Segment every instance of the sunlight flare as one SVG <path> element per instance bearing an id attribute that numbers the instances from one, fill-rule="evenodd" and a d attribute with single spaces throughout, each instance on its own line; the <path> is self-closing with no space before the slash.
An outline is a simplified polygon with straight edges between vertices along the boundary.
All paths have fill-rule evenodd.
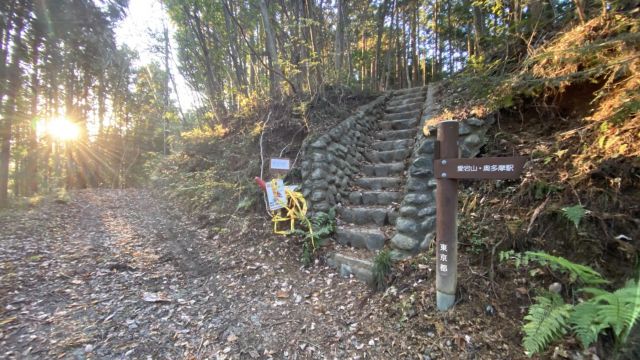
<path id="1" fill-rule="evenodd" d="M 78 139 L 81 133 L 80 128 L 77 124 L 64 117 L 60 117 L 51 119 L 46 123 L 45 132 L 55 139 L 61 141 L 72 141 Z"/>

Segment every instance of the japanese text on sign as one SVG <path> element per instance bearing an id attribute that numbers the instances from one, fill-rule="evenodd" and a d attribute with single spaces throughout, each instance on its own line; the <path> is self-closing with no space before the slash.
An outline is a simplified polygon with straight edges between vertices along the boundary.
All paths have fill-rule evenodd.
<path id="1" fill-rule="evenodd" d="M 514 164 L 505 164 L 503 165 L 457 165 L 457 172 L 514 172 L 515 168 Z"/>
<path id="2" fill-rule="evenodd" d="M 436 178 L 463 179 L 514 179 L 518 177 L 522 171 L 527 158 L 519 156 L 513 157 L 496 157 L 482 158 L 462 159 L 458 158 L 446 159 L 439 159 L 434 162 L 434 173 Z"/>
<path id="3" fill-rule="evenodd" d="M 447 265 L 448 259 L 448 248 L 447 244 L 440 244 L 439 247 L 439 259 L 438 257 L 439 263 L 439 268 L 440 272 L 444 273 L 448 272 L 448 263 Z"/>

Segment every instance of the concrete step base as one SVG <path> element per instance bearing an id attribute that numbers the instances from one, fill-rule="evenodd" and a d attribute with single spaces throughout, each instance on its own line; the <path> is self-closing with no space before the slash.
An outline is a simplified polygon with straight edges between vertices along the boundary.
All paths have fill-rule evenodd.
<path id="1" fill-rule="evenodd" d="M 403 112 L 399 112 L 388 114 L 383 115 L 383 120 L 386 121 L 398 120 L 407 119 L 417 118 L 420 114 L 420 109 L 416 109 L 414 110 Z"/>
<path id="2" fill-rule="evenodd" d="M 421 86 L 417 87 L 407 88 L 395 90 L 393 91 L 393 95 L 396 96 L 411 94 L 420 93 L 426 93 L 427 89 L 427 86 Z"/>
<path id="3" fill-rule="evenodd" d="M 385 177 L 395 175 L 401 176 L 405 170 L 405 166 L 404 162 L 393 162 L 389 163 L 367 164 L 362 166 L 362 173 L 367 176 L 374 177 Z"/>
<path id="4" fill-rule="evenodd" d="M 408 103 L 419 102 L 423 102 L 424 100 L 424 95 L 422 94 L 411 94 L 413 95 L 409 95 L 393 97 L 389 100 L 389 103 L 396 102 L 404 102 Z"/>
<path id="5" fill-rule="evenodd" d="M 372 163 L 388 163 L 401 162 L 405 160 L 411 153 L 411 149 L 409 148 L 407 149 L 398 150 L 380 151 L 375 151 L 375 150 L 365 153 L 365 157 Z"/>
<path id="6" fill-rule="evenodd" d="M 411 104 L 409 105 L 405 105 L 391 106 L 387 105 L 384 110 L 385 114 L 408 113 L 406 112 L 416 111 L 420 109 L 422 105 Z"/>
<path id="7" fill-rule="evenodd" d="M 403 100 L 392 100 L 388 102 L 387 107 L 393 108 L 398 106 L 407 105 L 414 106 L 413 110 L 418 109 L 423 105 L 424 99 L 420 97 L 416 98 L 412 98 Z"/>
<path id="8" fill-rule="evenodd" d="M 374 190 L 395 189 L 399 189 L 403 183 L 403 179 L 398 177 L 363 177 L 355 180 L 355 184 L 360 187 L 366 190 Z"/>
<path id="9" fill-rule="evenodd" d="M 417 127 L 419 119 L 415 118 L 398 120 L 388 121 L 380 121 L 380 130 L 400 130 L 413 129 Z"/>
<path id="10" fill-rule="evenodd" d="M 373 284 L 373 264 L 372 260 L 366 259 L 362 259 L 344 254 L 339 253 L 330 254 L 327 260 L 327 264 L 331 267 L 337 270 L 341 277 L 348 278 L 352 275 L 359 280 L 371 285 Z"/>
<path id="11" fill-rule="evenodd" d="M 339 207 L 337 212 L 341 221 L 351 224 L 358 225 L 373 225 L 382 226 L 394 224 L 398 216 L 397 210 L 387 207 L 348 206 L 343 207 Z"/>
<path id="12" fill-rule="evenodd" d="M 411 129 L 397 130 L 387 130 L 379 131 L 376 135 L 377 139 L 385 141 L 390 140 L 411 139 L 415 138 L 418 130 L 415 128 Z"/>
<path id="13" fill-rule="evenodd" d="M 414 139 L 401 139 L 399 140 L 377 141 L 372 144 L 372 149 L 380 151 L 397 150 L 401 150 L 406 149 L 412 147 L 415 141 Z"/>
<path id="14" fill-rule="evenodd" d="M 399 204 L 402 200 L 404 193 L 400 191 L 354 191 L 349 194 L 349 202 L 353 205 L 381 206 L 387 206 L 395 204 Z"/>
<path id="15" fill-rule="evenodd" d="M 357 248 L 367 249 L 372 251 L 382 249 L 384 245 L 386 238 L 384 234 L 380 229 L 368 227 L 341 227 L 336 230 L 335 235 L 337 242 L 343 245 L 351 246 Z"/>

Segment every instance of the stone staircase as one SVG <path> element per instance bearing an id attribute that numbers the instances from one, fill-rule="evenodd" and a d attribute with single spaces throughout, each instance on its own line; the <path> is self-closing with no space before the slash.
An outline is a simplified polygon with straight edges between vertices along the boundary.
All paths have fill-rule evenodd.
<path id="1" fill-rule="evenodd" d="M 327 259 L 328 264 L 338 269 L 342 276 L 354 276 L 369 283 L 372 279 L 373 260 L 378 249 L 388 248 L 393 259 L 407 258 L 427 249 L 435 237 L 435 198 L 436 180 L 433 173 L 433 164 L 436 140 L 436 124 L 431 122 L 438 109 L 435 99 L 440 85 L 432 84 L 426 87 L 398 90 L 385 93 L 372 102 L 357 109 L 354 114 L 324 134 L 309 142 L 304 150 L 301 163 L 302 191 L 312 213 L 327 213 L 332 207 L 337 210 L 337 228 L 334 237 L 337 243 Z M 481 118 L 471 117 L 460 120 L 458 145 L 462 157 L 476 157 L 486 140 L 486 133 L 495 120 L 494 114 Z"/>
<path id="2" fill-rule="evenodd" d="M 398 217 L 398 208 L 404 197 L 403 187 L 406 181 L 407 160 L 411 157 L 427 90 L 426 86 L 394 91 L 385 105 L 384 112 L 374 133 L 374 139 L 370 147 L 365 153 L 365 161 L 360 168 L 360 173 L 355 175 L 348 196 L 337 209 L 338 217 L 338 225 L 335 236 L 338 243 L 356 248 L 361 248 L 373 251 L 382 249 L 393 234 L 395 222 Z"/>

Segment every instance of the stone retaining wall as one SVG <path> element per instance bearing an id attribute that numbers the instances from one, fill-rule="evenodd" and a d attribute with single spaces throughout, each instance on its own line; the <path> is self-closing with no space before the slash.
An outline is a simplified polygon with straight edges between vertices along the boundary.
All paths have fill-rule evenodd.
<path id="1" fill-rule="evenodd" d="M 365 161 L 365 153 L 370 147 L 374 139 L 373 135 L 379 129 L 379 122 L 382 117 L 385 103 L 390 95 L 386 94 L 371 102 L 358 108 L 354 114 L 323 135 L 308 144 L 303 151 L 301 165 L 302 184 L 301 189 L 311 212 L 325 212 L 349 195 L 349 189 L 354 175 L 360 172 L 361 163 Z"/>
<path id="2" fill-rule="evenodd" d="M 430 127 L 430 133 L 426 137 L 422 130 L 426 122 L 433 117 L 433 99 L 435 88 L 430 86 L 423 109 L 423 113 L 416 138 L 411 159 L 411 164 L 407 173 L 404 198 L 399 209 L 399 216 L 396 222 L 396 234 L 391 238 L 392 254 L 393 258 L 403 258 L 414 254 L 421 250 L 427 249 L 435 236 L 435 194 L 436 180 L 433 173 L 433 157 L 435 148 L 436 128 Z M 462 157 L 475 157 L 486 141 L 485 134 L 495 120 L 493 116 L 483 119 L 469 118 L 460 122 L 459 138 L 458 143 Z"/>

